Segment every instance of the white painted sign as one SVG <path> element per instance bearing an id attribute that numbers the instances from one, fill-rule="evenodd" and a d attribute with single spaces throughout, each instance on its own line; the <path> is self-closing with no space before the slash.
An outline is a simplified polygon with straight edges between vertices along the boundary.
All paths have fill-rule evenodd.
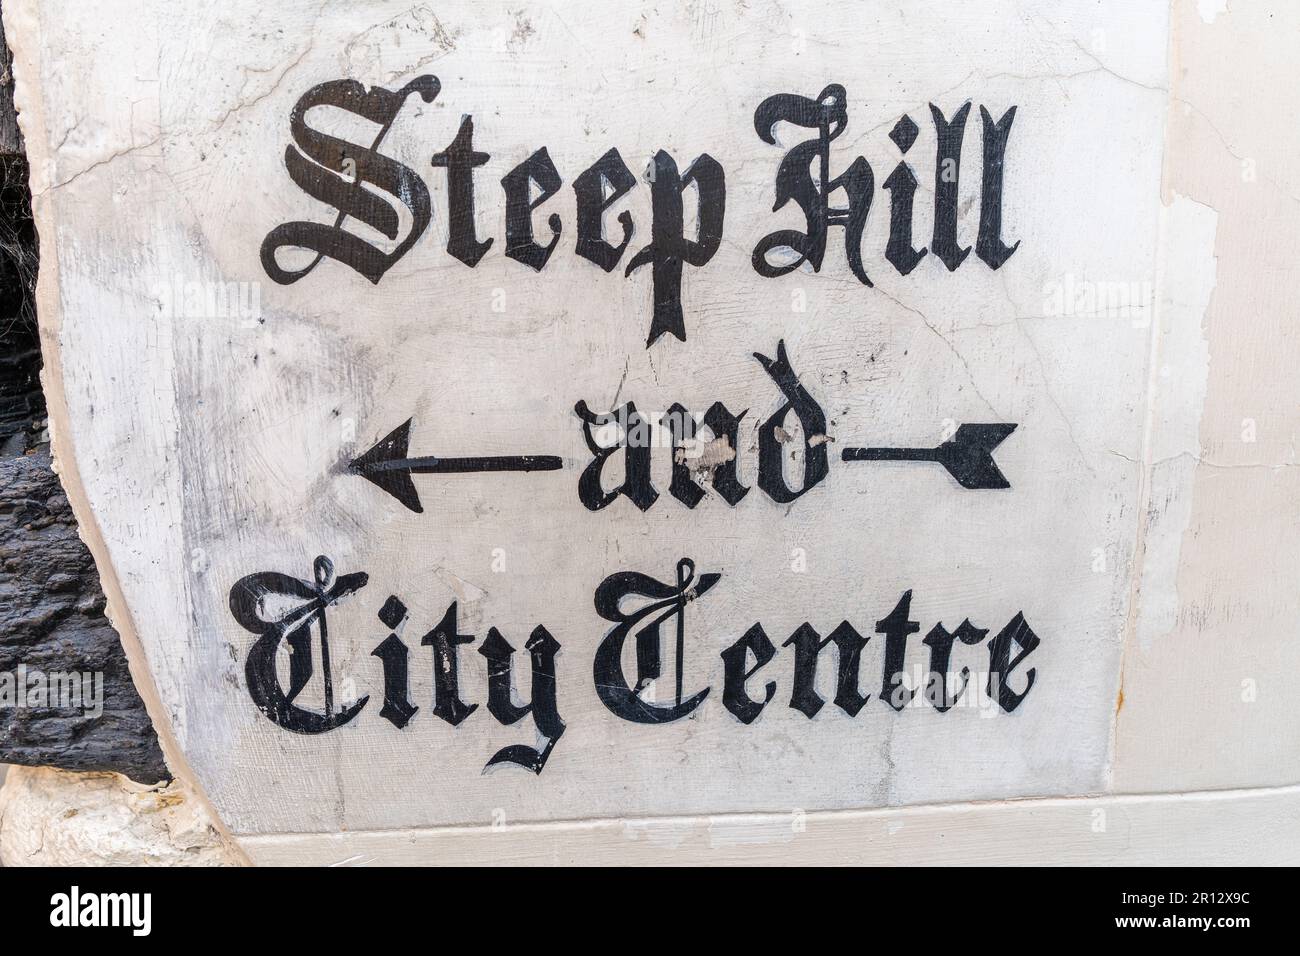
<path id="1" fill-rule="evenodd" d="M 162 4 L 5 3 L 42 224 L 42 279 L 59 455 L 101 538 L 117 611 L 177 767 L 191 774 L 238 837 L 741 812 L 780 813 L 1088 793 L 1104 789 L 1132 586 L 1159 240 L 1167 13 L 1159 3 L 583 3 Z"/>

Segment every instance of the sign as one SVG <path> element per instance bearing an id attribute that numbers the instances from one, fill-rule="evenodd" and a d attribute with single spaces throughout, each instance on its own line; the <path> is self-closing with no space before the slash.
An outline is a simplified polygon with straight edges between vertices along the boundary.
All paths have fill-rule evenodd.
<path id="1" fill-rule="evenodd" d="M 174 763 L 197 782 L 237 838 L 729 813 L 781 813 L 1092 793 L 1104 788 L 1132 584 L 1158 243 L 1167 14 L 1160 5 L 701 3 L 226 5 L 212 7 L 5 5 L 21 49 L 19 103 L 40 189 L 46 330 L 57 351 L 56 447 L 102 538 L 115 604 Z"/>

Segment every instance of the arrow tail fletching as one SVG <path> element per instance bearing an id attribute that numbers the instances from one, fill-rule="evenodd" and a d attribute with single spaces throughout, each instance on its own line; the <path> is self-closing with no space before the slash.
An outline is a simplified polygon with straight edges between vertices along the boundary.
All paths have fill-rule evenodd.
<path id="1" fill-rule="evenodd" d="M 1010 484 L 993 459 L 992 452 L 1018 426 L 1013 423 L 964 424 L 959 427 L 953 438 L 939 447 L 939 460 L 957 482 L 963 487 L 969 489 L 1010 489 Z"/>

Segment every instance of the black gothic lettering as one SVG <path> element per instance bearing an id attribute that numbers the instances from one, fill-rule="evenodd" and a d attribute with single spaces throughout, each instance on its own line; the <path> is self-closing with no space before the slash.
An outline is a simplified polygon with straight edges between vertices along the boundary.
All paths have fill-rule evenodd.
<path id="1" fill-rule="evenodd" d="M 432 218 L 429 190 L 417 171 L 378 152 L 410 94 L 431 103 L 441 92 L 438 78 L 425 74 L 398 90 L 365 87 L 353 80 L 334 80 L 314 86 L 298 100 L 290 114 L 291 145 L 285 151 L 285 166 L 295 185 L 336 211 L 333 223 L 298 221 L 279 224 L 265 238 L 260 249 L 263 268 L 276 283 L 291 284 L 314 270 L 325 257 L 342 262 L 375 284 L 421 238 Z M 781 159 L 775 180 L 774 213 L 793 203 L 803 213 L 804 229 L 779 229 L 762 238 L 752 252 L 752 266 L 762 277 L 779 277 L 807 264 L 820 273 L 832 227 L 843 227 L 847 264 L 860 283 L 872 286 L 863 261 L 862 242 L 875 190 L 873 167 L 859 155 L 838 176 L 831 176 L 831 146 L 848 127 L 847 92 L 832 82 L 814 98 L 785 92 L 764 98 L 753 114 L 754 127 L 761 141 L 777 146 L 776 127 L 783 123 L 815 134 L 791 147 Z M 726 214 L 726 174 L 721 162 L 703 152 L 681 173 L 672 154 L 659 149 L 646 170 L 651 192 L 650 241 L 626 263 L 625 276 L 651 265 L 653 310 L 647 348 L 668 333 L 684 342 L 683 266 L 704 267 L 721 247 Z M 884 256 L 901 275 L 909 275 L 930 251 L 954 272 L 972 250 L 958 241 L 962 147 L 971 102 L 964 103 L 949 121 L 937 105 L 929 104 L 936 133 L 933 234 L 929 249 L 913 245 L 915 195 L 919 185 L 913 166 L 901 158 L 882 186 L 890 193 L 889 236 Z M 616 214 L 622 233 L 615 245 L 606 234 L 605 214 L 638 185 L 616 148 L 611 148 L 573 180 L 577 211 L 575 252 L 610 273 L 619 265 L 634 235 L 633 215 L 626 209 Z M 558 193 L 563 181 L 545 146 L 504 175 L 506 255 L 538 272 L 549 263 L 563 233 L 559 213 L 548 214 L 549 242 L 537 242 L 532 214 Z M 465 114 L 449 147 L 431 157 L 431 166 L 446 169 L 449 214 L 447 252 L 474 268 L 495 241 L 476 234 L 474 172 L 491 158 L 473 147 L 474 117 Z M 977 256 L 991 268 L 999 269 L 1020 247 L 1001 238 L 1006 149 L 1017 108 L 1011 105 L 998 121 L 981 105 L 983 158 Z M 307 115 L 315 107 L 331 107 L 375 123 L 379 129 L 369 146 L 353 143 L 308 126 Z M 902 115 L 888 134 L 905 158 L 920 132 L 910 115 Z M 388 251 L 344 228 L 350 216 L 397 244 Z M 285 246 L 316 254 L 301 266 L 285 267 L 279 260 Z M 685 236 L 687 194 L 695 186 L 695 237 Z M 410 232 L 399 241 L 401 205 L 411 216 Z"/>
<path id="2" fill-rule="evenodd" d="M 714 490 L 731 506 L 735 506 L 748 493 L 749 488 L 740 483 L 737 476 L 737 456 L 739 424 L 747 410 L 733 416 L 722 402 L 715 402 L 704 415 L 703 424 L 714 435 L 714 442 L 723 442 L 730 453 L 725 459 L 697 468 L 693 467 L 694 461 L 688 454 L 686 443 L 696 438 L 695 421 L 688 410 L 678 402 L 671 406 L 661 420 L 661 425 L 669 429 L 672 437 L 673 468 L 670 493 L 689 508 L 693 509 L 705 497 L 705 490 L 692 478 L 693 472 L 707 470 Z"/>
<path id="3" fill-rule="evenodd" d="M 963 667 L 960 672 L 961 686 L 950 692 L 948 677 L 952 650 L 955 640 L 967 645 L 979 644 L 986 636 L 987 630 L 974 627 L 969 620 L 964 620 L 958 627 L 955 633 L 949 633 L 941 623 L 935 625 L 922 641 L 930 648 L 929 673 L 925 696 L 938 712 L 945 713 L 959 700 L 966 688 L 969 678 L 969 668 Z"/>
<path id="4" fill-rule="evenodd" d="M 241 627 L 260 636 L 247 653 L 245 672 L 249 693 L 255 705 L 269 719 L 286 730 L 305 735 L 320 734 L 349 723 L 364 707 L 369 698 L 364 697 L 334 712 L 333 681 L 326 613 L 327 608 L 366 585 L 369 576 L 362 572 L 335 577 L 333 563 L 322 554 L 314 561 L 314 581 L 306 582 L 278 572 L 258 572 L 240 579 L 231 589 L 228 602 L 232 614 Z M 324 714 L 298 707 L 294 702 L 315 675 L 311 640 L 313 623 L 318 628 L 323 688 Z M 276 655 L 283 640 L 290 647 L 289 688 L 283 689 L 277 672 Z M 276 616 L 267 616 L 266 598 L 304 602 Z"/>
<path id="5" fill-rule="evenodd" d="M 633 224 L 630 212 L 622 211 L 617 218 L 622 227 L 623 237 L 618 246 L 611 245 L 604 237 L 604 212 L 637 185 L 635 179 L 616 149 L 611 149 L 575 179 L 573 186 L 577 200 L 577 236 L 576 253 L 599 266 L 606 272 L 613 271 L 632 238 Z M 611 190 L 607 197 L 605 192 L 607 184 Z"/>
<path id="6" fill-rule="evenodd" d="M 512 693 L 512 660 L 515 650 L 496 628 L 491 628 L 479 651 L 488 661 L 489 689 L 488 711 L 503 725 L 511 725 L 531 713 L 538 733 L 546 742 L 540 750 L 526 745 L 514 745 L 501 749 L 488 760 L 484 770 L 501 763 L 513 763 L 540 775 L 565 726 L 558 713 L 555 659 L 561 646 L 544 627 L 539 625 L 534 630 L 525 646 L 531 656 L 531 702 L 522 706 L 514 704 Z"/>
<path id="7" fill-rule="evenodd" d="M 989 646 L 990 669 L 987 690 L 990 697 L 995 696 L 1002 709 L 1009 713 L 1017 708 L 1031 689 L 1036 679 L 1036 669 L 1031 667 L 1026 671 L 1026 683 L 1023 692 L 1016 693 L 1009 687 L 1008 676 L 1042 642 L 1026 622 L 1022 613 L 1018 613 L 999 634 L 994 637 Z M 1013 645 L 1017 650 L 1012 658 Z"/>
<path id="8" fill-rule="evenodd" d="M 495 627 L 491 627 L 486 637 L 477 650 L 486 660 L 488 677 L 488 710 L 497 721 L 504 725 L 510 725 L 523 718 L 530 710 L 529 706 L 516 705 L 513 701 L 512 672 L 512 658 L 516 650 Z"/>
<path id="9" fill-rule="evenodd" d="M 473 169 L 487 162 L 490 157 L 487 153 L 475 152 L 473 148 L 473 121 L 471 116 L 465 116 L 453 142 L 445 151 L 435 154 L 431 161 L 432 167 L 446 167 L 449 199 L 449 233 L 447 245 L 447 252 L 470 267 L 475 266 L 493 243 L 491 238 L 479 242 L 476 235 Z"/>
<path id="10" fill-rule="evenodd" d="M 396 92 L 376 87 L 368 91 L 355 80 L 337 80 L 316 85 L 300 98 L 290 113 L 290 129 L 295 145 L 285 148 L 285 165 L 294 183 L 313 198 L 339 210 L 333 224 L 301 221 L 280 224 L 265 237 L 260 252 L 263 269 L 275 283 L 290 284 L 308 274 L 326 257 L 342 262 L 375 284 L 418 241 L 431 219 L 430 195 L 424 183 L 413 169 L 377 152 L 408 96 L 415 92 L 426 102 L 432 102 L 441 88 L 437 78 L 425 74 Z M 369 148 L 321 132 L 306 125 L 307 112 L 318 105 L 338 108 L 376 124 L 381 127 Z M 409 234 L 389 253 L 341 228 L 348 217 L 356 218 L 393 241 L 398 236 L 399 220 L 394 205 L 375 192 L 362 187 L 364 182 L 375 186 L 407 208 L 413 218 Z M 285 269 L 277 261 L 277 252 L 285 246 L 307 249 L 317 254 L 304 267 Z"/>
<path id="11" fill-rule="evenodd" d="M 943 113 L 933 104 L 929 104 L 938 140 L 936 157 L 933 237 L 930 249 L 950 271 L 956 270 L 970 252 L 970 247 L 960 248 L 957 237 L 960 166 L 965 125 L 971 104 L 968 102 L 959 109 L 950 123 L 946 120 Z"/>
<path id="12" fill-rule="evenodd" d="M 588 510 L 595 511 L 605 508 L 621 495 L 626 497 L 642 511 L 648 510 L 659 497 L 650 480 L 652 438 L 649 423 L 640 416 L 632 402 L 613 412 L 598 415 L 590 411 L 584 400 L 575 405 L 575 412 L 582 422 L 584 438 L 593 458 L 579 478 L 579 498 Z M 625 448 L 625 475 L 623 483 L 608 493 L 602 488 L 601 477 L 605 464 L 620 447 Z M 619 444 L 606 447 L 598 443 L 593 433 L 593 427 L 611 426 L 619 428 L 621 436 Z"/>
<path id="13" fill-rule="evenodd" d="M 793 687 L 790 705 L 812 719 L 825 703 L 816 690 L 817 665 L 821 650 L 829 643 L 835 643 L 837 650 L 837 690 L 835 702 L 849 717 L 856 716 L 870 697 L 859 690 L 860 656 L 869 639 L 863 638 L 847 621 L 842 623 L 825 639 L 807 622 L 801 625 L 782 646 L 794 646 L 796 655 Z"/>
<path id="14" fill-rule="evenodd" d="M 981 106 L 983 159 L 979 233 L 976 246 L 977 256 L 993 269 L 999 269 L 1019 246 L 1019 241 L 1009 248 L 1001 239 L 1002 195 L 1006 145 L 1017 108 L 1013 105 L 995 125 L 985 106 Z"/>
<path id="15" fill-rule="evenodd" d="M 788 359 L 783 341 L 779 341 L 776 361 L 757 353 L 753 354 L 785 396 L 787 401 L 759 428 L 759 461 L 758 484 L 773 500 L 782 503 L 792 502 L 809 491 L 825 478 L 829 470 L 826 448 L 826 420 L 822 409 L 800 382 Z M 802 427 L 804 468 L 803 485 L 797 490 L 791 489 L 784 477 L 784 449 L 789 440 L 783 424 L 792 410 Z"/>
<path id="16" fill-rule="evenodd" d="M 770 661 L 776 655 L 776 650 L 760 624 L 754 624 L 742 637 L 721 653 L 724 664 L 724 684 L 723 701 L 725 708 L 744 724 L 752 724 L 776 693 L 776 682 L 768 682 L 765 686 L 765 696 L 760 703 L 749 696 L 746 686 L 747 680 Z M 752 654 L 755 665 L 748 667 L 748 658 Z"/>
<path id="17" fill-rule="evenodd" d="M 663 723 L 676 720 L 691 713 L 709 694 L 708 687 L 688 699 L 683 698 L 684 614 L 687 604 L 703 595 L 717 583 L 721 575 L 716 573 L 701 574 L 696 582 L 694 562 L 685 558 L 678 562 L 676 586 L 665 584 L 639 572 L 619 572 L 604 579 L 595 591 L 595 608 L 600 617 L 617 625 L 602 639 L 596 653 L 593 674 L 597 695 L 610 711 L 625 720 L 640 723 Z M 676 691 L 674 704 L 661 705 L 644 700 L 641 695 L 646 686 L 661 676 L 662 666 L 660 627 L 664 621 L 676 617 Z M 622 663 L 622 651 L 629 633 L 636 627 L 637 680 L 634 687 L 627 682 Z M 632 612 L 626 614 L 619 605 L 628 596 L 651 598 L 651 602 Z"/>
<path id="18" fill-rule="evenodd" d="M 398 635 L 397 630 L 407 619 L 407 607 L 394 595 L 390 595 L 378 614 L 381 621 L 394 632 L 370 653 L 381 660 L 384 685 L 384 702 L 380 714 L 399 729 L 406 726 L 419 708 L 411 703 L 409 697 L 408 648 Z"/>
<path id="19" fill-rule="evenodd" d="M 544 146 L 504 176 L 501 181 L 506 197 L 506 256 L 539 271 L 545 266 L 559 242 L 561 231 L 561 221 L 558 214 L 552 212 L 547 221 L 553 237 L 547 246 L 542 246 L 534 241 L 532 211 L 556 194 L 561 184 L 561 179 Z M 534 200 L 530 195 L 533 183 L 542 191 Z"/>
<path id="20" fill-rule="evenodd" d="M 680 177 L 676 163 L 668 153 L 661 150 L 653 157 L 651 182 L 652 214 L 651 242 L 628 262 L 626 276 L 645 264 L 653 264 L 653 316 L 647 347 L 666 332 L 685 342 L 686 336 L 681 300 L 682 263 L 701 268 L 714 256 L 721 242 L 725 212 L 725 174 L 720 164 L 706 153 L 700 155 Z M 693 184 L 698 188 L 697 240 L 689 241 L 684 238 L 683 191 Z"/>
<path id="21" fill-rule="evenodd" d="M 886 641 L 882 686 L 879 698 L 900 713 L 915 696 L 916 691 L 906 689 L 902 681 L 908 637 L 920 630 L 919 622 L 909 620 L 912 592 L 909 588 L 903 595 L 893 611 L 885 618 L 876 623 L 876 632 L 885 635 Z"/>
<path id="22" fill-rule="evenodd" d="M 242 577 L 230 591 L 230 609 L 239 625 L 259 636 L 248 653 L 245 670 L 251 700 L 276 725 L 299 734 L 319 734 L 347 724 L 368 704 L 368 696 L 335 710 L 326 610 L 368 583 L 365 573 L 335 577 L 331 561 L 317 557 L 311 582 L 268 571 Z M 619 572 L 604 578 L 593 595 L 597 614 L 614 625 L 597 644 L 592 671 L 597 696 L 612 714 L 634 723 L 663 724 L 690 716 L 711 693 L 707 686 L 688 696 L 685 692 L 685 608 L 719 582 L 721 573 L 697 574 L 693 560 L 679 560 L 675 583 L 664 583 L 638 572 Z M 537 625 L 525 646 L 531 660 L 531 695 L 526 702 L 515 701 L 513 663 L 516 648 L 493 626 L 478 649 L 487 667 L 487 710 L 500 725 L 511 726 L 532 715 L 537 745 L 516 744 L 499 749 L 484 765 L 515 764 L 540 775 L 567 725 L 559 715 L 556 660 L 561 647 L 544 626 Z M 793 680 L 789 706 L 813 720 L 826 705 L 816 686 L 821 654 L 830 643 L 836 646 L 837 673 L 834 703 L 849 717 L 857 717 L 870 697 L 860 689 L 861 656 L 870 641 L 844 620 L 825 639 L 806 621 L 783 644 L 794 649 Z M 778 653 L 759 622 L 719 654 L 724 664 L 723 706 L 743 725 L 755 722 L 775 697 L 777 681 L 765 681 L 761 698 L 752 696 L 748 684 Z M 409 615 L 405 603 L 391 594 L 377 615 L 392 632 L 370 653 L 381 661 L 385 701 L 379 715 L 400 730 L 419 712 L 409 696 L 409 650 L 399 635 Z M 1023 690 L 1013 690 L 1008 680 L 1041 642 L 1019 612 L 989 643 L 988 695 L 1005 713 L 1015 712 L 1036 682 L 1037 668 L 1026 667 Z M 975 647 L 989 633 L 966 619 L 952 633 L 937 622 L 922 641 L 930 650 L 924 698 L 941 714 L 958 705 L 970 682 L 970 668 L 961 667 L 958 682 L 951 681 L 952 652 L 957 643 Z M 458 605 L 453 601 L 437 627 L 424 636 L 420 644 L 433 647 L 435 714 L 454 727 L 478 708 L 459 699 L 457 648 L 474 640 L 458 632 Z M 890 613 L 875 623 L 875 632 L 885 636 L 880 698 L 898 713 L 915 700 L 917 691 L 906 686 L 904 668 L 909 637 L 921 628 L 910 616 L 912 591 L 906 590 Z M 650 691 L 664 675 L 663 623 L 675 619 L 673 699 L 660 703 Z M 323 713 L 298 705 L 297 698 L 320 675 Z M 634 639 L 635 681 L 630 681 L 622 665 L 628 638 Z M 312 624 L 320 631 L 320 669 L 313 661 Z M 287 668 L 275 659 L 282 643 L 291 650 Z M 279 671 L 287 669 L 287 683 L 280 682 Z"/>
<path id="23" fill-rule="evenodd" d="M 826 247 L 829 226 L 842 226 L 845 230 L 846 254 L 851 270 L 861 283 L 872 286 L 862 262 L 861 243 L 874 189 L 874 178 L 870 165 L 859 155 L 839 178 L 829 179 L 830 145 L 847 127 L 846 91 L 840 84 L 830 84 L 814 99 L 794 94 L 779 94 L 766 98 L 755 111 L 754 124 L 759 138 L 771 145 L 776 145 L 774 126 L 783 121 L 799 127 L 818 130 L 818 138 L 802 142 L 789 150 L 779 166 L 776 182 L 775 212 L 793 199 L 805 215 L 807 232 L 789 229 L 773 232 L 758 243 L 752 257 L 753 269 L 766 278 L 787 274 L 807 262 L 819 273 Z M 845 207 L 830 207 L 830 195 L 842 188 L 848 201 Z M 769 260 L 769 252 L 788 250 L 786 262 L 774 264 Z"/>
<path id="24" fill-rule="evenodd" d="M 901 161 L 882 185 L 891 195 L 890 230 L 886 251 L 886 258 L 902 276 L 909 274 L 926 255 L 927 249 L 915 249 L 912 242 L 913 200 L 919 182 L 907 161 Z M 904 115 L 889 134 L 902 154 L 906 154 L 913 144 L 919 130 L 909 116 Z"/>
<path id="25" fill-rule="evenodd" d="M 458 669 L 458 645 L 472 643 L 474 636 L 457 634 L 458 602 L 452 602 L 439 624 L 421 639 L 422 646 L 432 646 L 435 692 L 434 714 L 453 726 L 457 726 L 477 708 L 478 704 L 467 704 L 459 698 Z"/>

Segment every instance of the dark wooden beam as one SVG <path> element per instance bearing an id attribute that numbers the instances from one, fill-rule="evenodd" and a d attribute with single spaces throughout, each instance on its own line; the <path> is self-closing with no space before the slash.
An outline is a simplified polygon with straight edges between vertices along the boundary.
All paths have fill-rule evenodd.
<path id="1" fill-rule="evenodd" d="M 0 153 L 11 155 L 23 155 L 25 150 L 17 119 L 13 98 L 12 57 L 4 37 L 3 23 L 0 21 L 0 87 L 3 91 L 0 95 Z"/>

